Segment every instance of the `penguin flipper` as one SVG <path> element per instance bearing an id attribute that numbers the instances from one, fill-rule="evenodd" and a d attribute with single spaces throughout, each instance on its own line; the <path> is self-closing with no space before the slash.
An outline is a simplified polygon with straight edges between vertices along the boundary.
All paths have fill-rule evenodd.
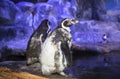
<path id="1" fill-rule="evenodd" d="M 72 56 L 68 43 L 69 42 L 65 42 L 61 44 L 61 49 L 63 53 L 63 55 L 65 55 L 67 62 L 68 67 L 70 67 L 72 63 Z"/>

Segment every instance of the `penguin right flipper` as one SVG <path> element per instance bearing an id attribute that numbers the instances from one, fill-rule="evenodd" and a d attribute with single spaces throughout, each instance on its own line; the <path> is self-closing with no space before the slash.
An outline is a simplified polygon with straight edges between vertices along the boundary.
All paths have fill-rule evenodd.
<path id="1" fill-rule="evenodd" d="M 63 42 L 65 43 L 61 43 L 61 50 L 64 52 L 62 52 L 65 57 L 67 61 L 67 65 L 69 68 L 72 64 L 72 55 L 69 47 L 68 42 Z"/>

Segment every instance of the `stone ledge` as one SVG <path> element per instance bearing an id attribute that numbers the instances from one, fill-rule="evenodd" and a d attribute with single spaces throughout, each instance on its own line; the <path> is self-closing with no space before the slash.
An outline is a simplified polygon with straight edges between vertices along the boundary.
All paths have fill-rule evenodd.
<path id="1" fill-rule="evenodd" d="M 0 67 L 0 79 L 49 79 L 47 78 L 35 75 L 25 72 L 21 71 L 17 71 L 4 67 Z"/>

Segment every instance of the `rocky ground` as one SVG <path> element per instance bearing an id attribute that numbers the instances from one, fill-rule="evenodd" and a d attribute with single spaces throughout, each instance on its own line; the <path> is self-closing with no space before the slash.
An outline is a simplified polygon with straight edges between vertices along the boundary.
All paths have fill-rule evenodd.
<path id="1" fill-rule="evenodd" d="M 61 76 L 57 74 L 54 74 L 50 76 L 49 76 L 45 78 L 54 79 L 111 79 L 115 78 L 116 79 L 120 79 L 120 71 L 119 73 L 120 69 L 120 51 L 118 50 L 109 50 L 109 52 L 99 52 L 96 50 L 92 50 L 94 51 L 88 50 L 88 51 L 85 49 L 89 49 L 87 47 L 83 49 L 82 49 L 79 46 L 78 48 L 74 46 L 73 49 L 74 53 L 73 51 L 73 66 L 65 70 L 66 73 L 69 73 L 73 75 L 73 77 L 68 77 L 68 78 Z M 17 70 L 27 72 L 35 75 L 42 76 L 40 71 L 39 67 L 35 67 L 34 65 L 30 66 L 26 66 L 26 61 L 24 57 L 25 56 L 21 57 L 18 57 L 18 60 L 16 56 L 15 59 L 11 59 L 7 60 L 9 59 L 0 62 L 0 66 L 5 67 L 12 68 L 10 69 Z M 111 44 L 111 46 L 109 44 L 108 47 L 110 47 L 114 45 L 118 46 L 120 46 L 115 44 Z M 86 44 L 85 46 L 87 46 Z M 90 47 L 89 45 L 88 47 Z M 81 50 L 80 52 L 80 48 Z"/>
<path id="2" fill-rule="evenodd" d="M 3 61 L 3 62 L 0 62 L 0 66 L 2 66 L 0 68 L 2 67 L 3 68 L 3 67 L 6 68 L 6 67 L 11 69 L 15 71 L 26 72 L 32 74 L 32 75 L 40 76 L 41 77 L 41 76 L 44 77 L 44 78 L 38 78 L 38 79 L 44 79 L 44 78 L 48 78 L 48 79 L 63 79 L 64 78 L 64 79 L 75 79 L 75 78 L 71 78 L 71 77 L 64 77 L 57 74 L 54 74 L 46 77 L 41 75 L 41 73 L 40 71 L 39 68 L 37 68 L 33 66 L 29 66 L 30 67 L 26 66 L 26 61 Z M 0 77 L 3 77 L 2 79 L 6 79 L 4 77 L 5 74 L 4 73 L 0 73 Z M 10 77 L 9 76 L 11 76 L 11 75 L 7 75 L 7 77 L 6 78 L 10 79 Z M 3 72 L 3 70 L 0 70 L 0 72 Z M 21 77 L 21 79 L 25 79 Z M 26 78 L 29 79 L 29 78 Z M 11 73 L 10 73 L 11 74 Z M 27 76 L 27 75 L 26 76 Z M 14 77 L 13 77 L 14 78 Z M 0 79 L 1 79 L 1 78 Z"/>
<path id="3" fill-rule="evenodd" d="M 31 73 L 21 71 L 10 69 L 6 67 L 0 67 L 0 71 L 1 71 L 0 75 L 0 79 L 47 79 L 49 78 L 41 77 L 33 74 L 29 74 Z"/>

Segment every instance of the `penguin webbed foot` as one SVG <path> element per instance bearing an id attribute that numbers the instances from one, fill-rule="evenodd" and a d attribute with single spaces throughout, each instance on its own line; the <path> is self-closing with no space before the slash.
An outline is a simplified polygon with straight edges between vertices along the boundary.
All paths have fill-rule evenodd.
<path id="1" fill-rule="evenodd" d="M 62 76 L 67 77 L 74 77 L 70 74 L 67 74 L 63 72 L 58 73 Z"/>
<path id="2" fill-rule="evenodd" d="M 60 72 L 59 74 L 65 77 L 68 77 L 68 75 L 63 72 Z"/>

